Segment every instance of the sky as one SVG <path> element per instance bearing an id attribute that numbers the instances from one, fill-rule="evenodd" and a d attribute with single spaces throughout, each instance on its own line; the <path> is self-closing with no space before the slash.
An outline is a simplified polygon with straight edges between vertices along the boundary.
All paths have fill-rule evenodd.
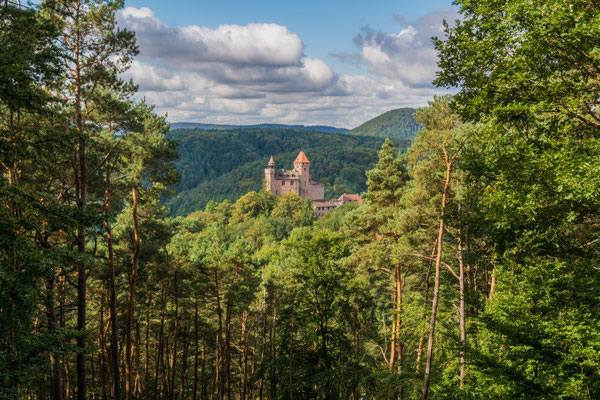
<path id="1" fill-rule="evenodd" d="M 423 106 L 436 95 L 448 93 L 447 89 L 433 87 L 432 82 L 436 72 L 436 55 L 431 40 L 432 36 L 443 37 L 442 20 L 452 23 L 460 16 L 449 0 L 394 1 L 382 0 L 305 0 L 301 2 L 264 0 L 195 1 L 173 0 L 127 0 L 117 18 L 119 26 L 135 31 L 140 52 L 125 75 L 139 85 L 138 97 L 156 105 L 157 113 L 167 114 L 169 122 L 193 122 L 229 124 L 279 123 L 286 124 L 323 125 L 352 128 L 391 109 Z"/>

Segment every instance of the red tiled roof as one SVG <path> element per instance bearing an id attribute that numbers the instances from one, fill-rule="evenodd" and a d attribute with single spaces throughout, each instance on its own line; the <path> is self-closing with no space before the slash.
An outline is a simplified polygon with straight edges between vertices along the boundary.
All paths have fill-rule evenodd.
<path id="1" fill-rule="evenodd" d="M 344 194 L 339 197 L 338 201 L 341 201 L 343 205 L 349 202 L 354 201 L 358 203 L 360 205 L 362 204 L 362 200 L 360 196 L 357 194 Z"/>
<path id="2" fill-rule="evenodd" d="M 300 151 L 300 152 L 294 162 L 297 163 L 310 163 L 310 162 L 303 151 Z"/>

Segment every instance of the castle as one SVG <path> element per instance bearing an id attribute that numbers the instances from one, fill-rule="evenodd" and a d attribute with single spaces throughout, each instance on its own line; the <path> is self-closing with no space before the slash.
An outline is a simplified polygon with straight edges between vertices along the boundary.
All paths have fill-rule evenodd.
<path id="1" fill-rule="evenodd" d="M 289 193 L 294 193 L 303 198 L 310 198 L 313 202 L 316 214 L 318 218 L 322 217 L 325 213 L 329 213 L 335 208 L 343 204 L 350 202 L 362 203 L 360 196 L 356 194 L 343 194 L 337 201 L 328 201 L 324 199 L 324 185 L 319 183 L 313 182 L 310 172 L 310 162 L 304 152 L 301 150 L 294 162 L 294 170 L 276 170 L 274 160 L 272 155 L 265 170 L 266 190 L 272 193 L 276 196 L 280 196 Z"/>

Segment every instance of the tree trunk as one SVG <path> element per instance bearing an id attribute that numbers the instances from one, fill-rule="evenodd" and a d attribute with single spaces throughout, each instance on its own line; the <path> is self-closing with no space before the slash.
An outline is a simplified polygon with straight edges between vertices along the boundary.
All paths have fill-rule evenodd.
<path id="1" fill-rule="evenodd" d="M 99 354 L 98 358 L 100 374 L 101 386 L 102 400 L 106 400 L 106 369 L 105 342 L 104 315 L 104 309 L 106 289 L 102 282 L 101 287 L 100 319 L 98 340 Z"/>
<path id="2" fill-rule="evenodd" d="M 77 246 L 80 259 L 78 263 L 78 280 L 77 287 L 78 291 L 77 312 L 77 329 L 79 333 L 76 340 L 78 350 L 77 355 L 77 400 L 87 400 L 86 371 L 86 343 L 85 338 L 87 305 L 86 298 L 87 271 L 86 266 L 85 225 L 80 221 L 77 237 Z M 82 91 L 80 53 L 80 33 L 78 27 L 75 32 L 74 44 L 75 96 L 74 102 L 75 110 L 75 120 L 78 132 L 77 160 L 74 164 L 75 174 L 77 207 L 84 214 L 87 207 L 87 181 L 86 144 L 84 122 L 82 112 Z M 78 0 L 75 18 L 79 20 L 80 4 Z"/>
<path id="3" fill-rule="evenodd" d="M 135 326 L 136 333 L 134 345 L 135 347 L 134 355 L 135 361 L 135 373 L 134 388 L 135 396 L 140 399 L 142 387 L 141 389 L 140 360 L 140 325 L 139 321 L 136 321 Z"/>
<path id="4" fill-rule="evenodd" d="M 222 371 L 222 357 L 223 359 L 222 342 L 223 342 L 222 335 L 223 330 L 222 323 L 222 311 L 220 299 L 219 281 L 218 272 L 215 268 L 215 282 L 216 296 L 218 319 L 218 325 L 216 345 L 216 353 L 215 368 L 216 374 L 215 378 L 217 394 L 217 399 L 220 400 L 224 393 L 224 381 Z"/>
<path id="5" fill-rule="evenodd" d="M 116 283 L 112 232 L 109 221 L 110 203 L 110 168 L 107 164 L 106 169 L 106 183 L 104 205 L 104 226 L 106 231 L 108 254 L 109 276 L 110 304 L 111 343 L 110 344 L 112 364 L 113 385 L 112 390 L 112 395 L 114 399 L 120 399 L 120 359 L 118 343 L 118 330 L 116 304 Z"/>
<path id="6" fill-rule="evenodd" d="M 261 373 L 259 393 L 259 400 L 263 400 L 264 380 L 264 361 L 266 352 L 267 324 L 267 318 L 266 295 L 266 289 L 264 285 L 264 271 L 262 272 L 263 300 L 263 325 L 262 340 L 263 338 L 261 353 L 260 361 L 261 367 Z"/>
<path id="7" fill-rule="evenodd" d="M 176 289 L 175 292 L 175 313 L 174 326 L 173 347 L 171 361 L 170 366 L 170 370 L 169 395 L 169 400 L 174 400 L 174 391 L 176 370 L 177 354 L 177 350 L 179 331 L 178 295 L 177 290 Z M 177 288 L 177 282 L 175 279 L 175 288 Z"/>
<path id="8" fill-rule="evenodd" d="M 460 361 L 460 370 L 459 374 L 460 388 L 464 387 L 465 368 L 466 358 L 466 330 L 465 307 L 465 282 L 464 275 L 463 250 L 461 233 L 459 229 L 458 250 L 459 274 L 459 292 L 460 302 L 459 307 L 460 329 L 460 340 L 461 344 Z M 460 210 L 460 204 L 459 206 L 459 212 Z"/>
<path id="9" fill-rule="evenodd" d="M 424 319 L 426 314 L 426 310 L 425 309 L 428 302 L 429 291 L 430 287 L 431 263 L 429 261 L 427 271 L 425 279 L 425 293 L 424 304 L 425 306 L 421 318 Z M 417 374 L 419 373 L 423 347 L 423 342 L 425 331 L 424 328 L 419 339 L 419 345 L 418 345 L 416 362 L 415 373 Z M 431 260 L 434 257 L 437 245 L 437 242 L 435 242 L 432 249 L 431 256 Z"/>
<path id="10" fill-rule="evenodd" d="M 270 399 L 273 400 L 276 398 L 277 385 L 276 366 L 276 352 L 274 340 L 275 336 L 276 329 L 277 313 L 277 307 L 274 300 L 273 305 L 273 319 L 272 328 L 270 333 L 271 355 L 271 366 L 272 364 L 271 373 L 271 388 Z"/>
<path id="11" fill-rule="evenodd" d="M 225 358 L 225 369 L 224 380 L 226 385 L 227 399 L 231 400 L 231 336 L 231 305 L 229 300 L 226 305 L 227 309 L 226 310 L 225 337 L 225 350 L 224 354 Z"/>
<path id="12" fill-rule="evenodd" d="M 401 340 L 400 336 L 402 321 L 402 305 L 403 297 L 402 299 L 403 292 L 402 269 L 400 265 L 396 265 L 396 270 L 397 282 L 396 287 L 397 307 L 396 311 L 397 317 L 396 321 L 397 325 L 396 330 L 396 341 L 397 351 L 398 365 L 397 369 L 398 375 L 402 373 L 403 348 L 403 344 Z"/>
<path id="13" fill-rule="evenodd" d="M 394 286 L 393 297 L 393 301 L 392 324 L 391 335 L 390 358 L 388 367 L 391 372 L 395 363 L 396 351 L 396 326 L 397 316 L 396 312 L 397 308 L 397 285 L 398 281 L 397 276 L 397 270 L 395 267 L 394 272 L 393 284 Z M 387 351 L 387 345 L 385 350 Z"/>
<path id="14" fill-rule="evenodd" d="M 159 345 L 158 350 L 156 353 L 154 375 L 154 396 L 158 396 L 158 380 L 159 374 L 163 365 L 164 349 L 164 325 L 165 317 L 166 301 L 165 288 L 164 283 L 161 286 L 161 318 L 157 341 Z"/>
<path id="15" fill-rule="evenodd" d="M 50 361 L 52 372 L 52 400 L 63 400 L 62 376 L 60 363 L 52 351 L 50 353 Z M 56 316 L 54 304 L 54 277 L 48 280 L 48 293 L 47 298 L 48 320 L 48 328 L 51 334 L 54 334 L 56 330 Z"/>
<path id="16" fill-rule="evenodd" d="M 150 375 L 149 366 L 149 335 L 150 315 L 150 311 L 152 303 L 152 297 L 150 297 L 148 301 L 146 312 L 146 316 L 145 339 L 145 355 L 144 370 L 145 374 L 144 381 L 144 398 L 147 399 L 149 398 L 149 373 Z"/>
<path id="17" fill-rule="evenodd" d="M 182 360 L 181 377 L 181 381 L 179 393 L 179 400 L 184 400 L 184 394 L 186 379 L 187 364 L 188 352 L 188 348 L 189 342 L 187 332 L 187 327 L 184 327 L 183 332 L 184 343 L 183 344 L 183 355 Z"/>
<path id="18" fill-rule="evenodd" d="M 129 281 L 128 301 L 127 306 L 126 333 L 126 356 L 125 360 L 126 376 L 125 382 L 126 386 L 126 400 L 131 400 L 132 396 L 132 337 L 134 310 L 134 301 L 135 289 L 138 271 L 138 262 L 140 246 L 139 225 L 137 210 L 138 205 L 137 190 L 136 186 L 132 186 L 132 212 L 134 227 L 134 250 L 132 258 L 132 269 Z"/>
<path id="19" fill-rule="evenodd" d="M 248 334 L 247 329 L 248 311 L 244 310 L 242 316 L 242 361 L 242 379 L 241 396 L 241 400 L 247 400 L 248 384 L 247 368 L 248 360 Z"/>
<path id="20" fill-rule="evenodd" d="M 440 269 L 442 258 L 443 245 L 444 223 L 445 212 L 447 197 L 450 181 L 452 164 L 449 159 L 445 147 L 443 147 L 446 161 L 446 173 L 441 203 L 439 227 L 437 241 L 437 253 L 435 267 L 434 289 L 428 341 L 427 357 L 425 371 L 423 390 L 421 399 L 426 400 L 428 396 L 429 383 L 430 377 L 434 337 L 435 331 L 437 310 L 439 299 L 440 273 Z"/>
<path id="21" fill-rule="evenodd" d="M 489 300 L 492 300 L 495 292 L 496 280 L 496 267 L 495 262 L 493 268 L 492 272 L 491 281 L 489 292 Z"/>
<path id="22" fill-rule="evenodd" d="M 198 358 L 199 354 L 198 350 L 198 296 L 195 292 L 195 301 L 194 305 L 195 309 L 194 318 L 194 349 L 195 347 L 194 354 L 194 372 L 193 393 L 193 400 L 197 400 L 197 395 L 198 373 Z"/>
<path id="23" fill-rule="evenodd" d="M 294 321 L 295 303 L 295 299 L 293 295 L 292 300 L 291 323 L 290 341 L 289 360 L 289 400 L 293 400 L 293 360 L 294 338 Z"/>
<path id="24" fill-rule="evenodd" d="M 201 382 L 201 388 L 200 393 L 201 399 L 204 399 L 205 389 L 205 340 L 203 340 L 201 362 L 202 362 L 201 369 L 201 379 L 200 384 Z"/>

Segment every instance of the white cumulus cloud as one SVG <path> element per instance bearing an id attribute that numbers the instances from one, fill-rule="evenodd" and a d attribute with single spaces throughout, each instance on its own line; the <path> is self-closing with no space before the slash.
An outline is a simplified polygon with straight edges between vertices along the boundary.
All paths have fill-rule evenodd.
<path id="1" fill-rule="evenodd" d="M 118 22 L 121 27 L 135 31 L 140 53 L 125 76 L 139 85 L 139 96 L 156 105 L 157 112 L 168 113 L 168 119 L 173 122 L 179 121 L 236 124 L 250 124 L 267 122 L 298 124 L 320 124 L 351 128 L 392 108 L 422 106 L 433 96 L 444 92 L 429 86 L 436 63 L 429 37 L 439 33 L 443 14 L 427 15 L 412 24 L 395 15 L 402 27 L 398 33 L 382 33 L 364 27 L 354 41 L 361 51 L 355 54 L 338 54 L 339 58 L 368 68 L 372 74 L 339 75 L 324 60 L 304 55 L 305 46 L 300 37 L 281 25 L 269 23 L 253 23 L 245 25 L 222 25 L 212 28 L 196 25 L 181 27 L 165 25 L 150 8 L 127 7 L 118 14 Z"/>
<path id="2" fill-rule="evenodd" d="M 302 57 L 304 45 L 297 35 L 288 31 L 286 27 L 277 24 L 253 23 L 245 26 L 233 25 L 221 25 L 214 29 L 195 25 L 184 27 L 170 27 L 163 24 L 149 8 L 126 7 L 119 14 L 119 23 L 126 28 L 135 31 L 140 49 L 141 58 L 160 59 L 164 64 L 176 65 L 180 68 L 194 70 L 194 63 L 220 62 L 244 65 L 282 66 L 297 65 Z"/>
<path id="3" fill-rule="evenodd" d="M 366 65 L 372 73 L 388 80 L 392 80 L 410 87 L 418 87 L 431 86 L 437 70 L 437 56 L 432 41 L 432 37 L 443 37 L 443 19 L 452 22 L 460 16 L 455 8 L 439 9 L 418 18 L 415 22 L 410 22 L 404 17 L 398 15 L 394 16 L 397 22 L 404 27 L 397 33 L 392 33 L 377 31 L 365 26 L 354 39 L 354 43 L 360 49 L 360 54 L 335 54 L 340 60 L 355 60 L 357 56 Z"/>

